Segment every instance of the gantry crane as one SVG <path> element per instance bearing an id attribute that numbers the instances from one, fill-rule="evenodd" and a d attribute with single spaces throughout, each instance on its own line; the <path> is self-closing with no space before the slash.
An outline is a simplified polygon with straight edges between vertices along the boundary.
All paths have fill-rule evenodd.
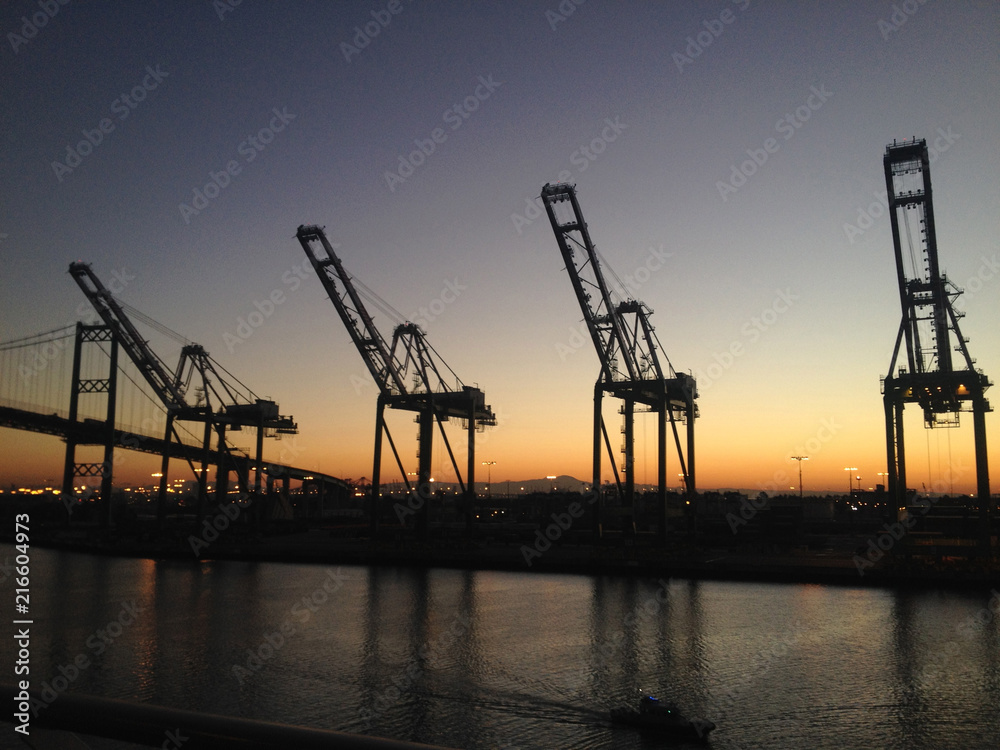
<path id="1" fill-rule="evenodd" d="M 298 228 L 296 236 L 379 389 L 376 415 L 374 457 L 371 487 L 371 532 L 377 535 L 381 510 L 380 491 L 382 436 L 387 438 L 410 497 L 409 506 L 405 513 L 396 513 L 401 521 L 414 512 L 418 534 L 425 539 L 428 531 L 428 506 L 433 494 L 431 485 L 432 449 L 435 424 L 440 431 L 463 495 L 466 525 L 471 531 L 475 501 L 475 434 L 479 429 L 496 424 L 496 419 L 480 388 L 464 385 L 427 342 L 421 329 L 411 321 L 396 325 L 389 343 L 377 329 L 355 285 L 321 227 L 303 225 Z M 385 407 L 416 412 L 419 425 L 417 487 L 411 485 L 385 420 Z M 463 480 L 443 424 L 451 417 L 466 420 L 468 435 L 467 460 L 467 484 Z M 454 377 L 455 389 L 445 380 L 441 369 L 445 369 Z"/>
<path id="2" fill-rule="evenodd" d="M 902 316 L 887 376 L 882 381 L 886 429 L 888 481 L 893 517 L 906 503 L 906 468 L 903 423 L 904 404 L 917 403 L 923 411 L 925 428 L 958 427 L 960 411 L 971 411 L 973 416 L 981 548 L 989 553 L 989 507 L 990 501 L 985 414 L 992 410 L 984 394 L 991 384 L 987 376 L 976 369 L 958 322 L 963 314 L 954 308 L 953 302 L 962 292 L 939 269 L 928 150 L 923 138 L 887 145 L 883 160 Z M 951 334 L 955 337 L 954 351 L 961 353 L 965 368 L 955 369 Z M 896 367 L 902 340 L 906 342 L 906 367 Z"/>
<path id="3" fill-rule="evenodd" d="M 636 404 L 644 404 L 657 413 L 658 431 L 658 526 L 661 538 L 666 539 L 666 473 L 667 423 L 671 426 L 687 495 L 695 494 L 695 458 L 694 428 L 697 392 L 695 379 L 691 375 L 676 372 L 664 355 L 665 368 L 661 361 L 660 346 L 649 318 L 652 311 L 642 302 L 632 299 L 615 301 L 602 271 L 598 253 L 582 215 L 574 185 L 560 183 L 544 185 L 541 195 L 575 293 L 600 361 L 601 369 L 594 392 L 593 460 L 593 489 L 600 498 L 595 516 L 596 531 L 601 534 L 603 494 L 601 489 L 602 439 L 606 446 L 624 506 L 632 510 L 631 531 L 635 531 L 634 416 Z M 605 392 L 623 400 L 624 436 L 622 469 L 625 479 L 623 488 L 602 414 L 602 397 Z M 678 431 L 677 422 L 686 423 L 686 459 Z"/>
<path id="4" fill-rule="evenodd" d="M 226 431 L 249 427 L 257 429 L 256 470 L 253 493 L 260 494 L 263 465 L 263 439 L 266 435 L 295 434 L 297 427 L 292 417 L 281 416 L 276 402 L 259 398 L 211 358 L 201 345 L 188 342 L 183 346 L 177 367 L 172 374 L 140 334 L 125 310 L 126 304 L 116 299 L 95 274 L 88 263 L 77 262 L 70 264 L 69 271 L 104 323 L 112 341 L 123 348 L 166 409 L 165 447 L 162 457 L 157 514 L 162 522 L 165 515 L 171 440 L 182 442 L 175 424 L 177 420 L 198 422 L 204 425 L 203 445 L 204 457 L 199 471 L 195 471 L 199 481 L 199 516 L 203 511 L 207 482 L 207 464 L 213 430 L 218 435 L 218 455 L 227 457 L 217 466 L 216 497 L 222 502 L 227 492 L 229 472 L 236 471 L 240 490 L 245 493 L 251 490 L 245 462 L 234 460 L 233 451 L 226 439 Z M 68 444 L 67 468 L 73 460 Z M 194 404 L 187 400 L 194 386 Z M 78 384 L 73 384 L 73 399 L 78 391 Z M 142 315 L 132 308 L 133 315 Z M 78 367 L 74 378 L 79 379 Z"/>

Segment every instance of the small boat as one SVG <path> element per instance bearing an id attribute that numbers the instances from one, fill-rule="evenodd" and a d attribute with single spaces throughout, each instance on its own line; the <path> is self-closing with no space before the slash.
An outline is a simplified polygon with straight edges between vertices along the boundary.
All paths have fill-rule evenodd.
<path id="1" fill-rule="evenodd" d="M 612 709 L 610 713 L 612 722 L 627 725 L 643 730 L 654 731 L 664 737 L 707 741 L 709 733 L 717 727 L 713 722 L 703 719 L 689 719 L 683 715 L 675 704 L 659 700 L 652 696 L 643 696 L 640 701 L 638 710 L 625 707 Z"/>

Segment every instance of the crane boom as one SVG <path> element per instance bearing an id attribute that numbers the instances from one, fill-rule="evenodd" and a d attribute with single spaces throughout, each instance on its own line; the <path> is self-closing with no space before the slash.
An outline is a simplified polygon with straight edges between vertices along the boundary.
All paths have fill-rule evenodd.
<path id="1" fill-rule="evenodd" d="M 82 262 L 73 262 L 68 269 L 70 273 L 105 324 L 110 328 L 115 337 L 160 399 L 168 409 L 182 410 L 188 407 L 184 393 L 177 380 L 166 368 L 139 333 L 118 302 L 95 274 L 90 265 Z"/>
<path id="2" fill-rule="evenodd" d="M 549 184 L 543 187 L 541 196 L 557 239 L 559 247 L 596 350 L 601 361 L 602 380 L 609 383 L 623 378 L 621 364 L 625 369 L 624 376 L 631 380 L 641 379 L 635 359 L 628 356 L 629 346 L 602 270 L 596 248 L 592 241 L 576 196 L 575 187 L 566 183 Z M 576 248 L 583 249 L 584 257 L 578 261 Z M 563 202 L 568 205 L 568 211 L 561 210 Z"/>
<path id="3" fill-rule="evenodd" d="M 387 396 L 394 390 L 398 393 L 406 393 L 407 389 L 401 374 L 403 368 L 395 360 L 385 340 L 374 324 L 353 282 L 326 236 L 323 227 L 301 225 L 296 235 L 315 271 L 342 320 L 355 346 L 358 350 L 381 392 Z M 314 251 L 314 245 L 317 241 L 322 246 L 322 256 Z"/>
<path id="4" fill-rule="evenodd" d="M 171 373 L 141 335 L 121 304 L 102 283 L 88 263 L 76 262 L 70 265 L 69 271 L 97 312 L 170 413 L 181 419 L 207 420 L 232 427 L 250 426 L 275 430 L 279 433 L 292 434 L 298 430 L 292 418 L 279 415 L 276 402 L 259 398 L 245 386 L 240 384 L 244 392 L 240 392 L 229 380 L 236 380 L 230 373 L 228 380 L 201 345 L 190 343 L 184 346 L 175 372 Z M 200 375 L 200 386 L 204 391 L 205 404 L 189 404 L 186 397 L 194 372 Z M 214 395 L 219 412 L 214 414 L 209 397 L 210 393 Z"/>

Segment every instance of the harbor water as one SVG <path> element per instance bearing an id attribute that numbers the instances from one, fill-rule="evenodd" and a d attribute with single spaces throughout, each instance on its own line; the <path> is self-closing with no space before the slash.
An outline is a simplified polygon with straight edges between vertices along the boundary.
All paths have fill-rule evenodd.
<path id="1" fill-rule="evenodd" d="M 222 561 L 203 563 L 115 558 L 33 549 L 30 591 L 32 689 L 68 691 L 227 715 L 418 741 L 455 748 L 661 748 L 657 740 L 608 721 L 610 708 L 636 704 L 642 690 L 676 702 L 685 714 L 715 721 L 713 748 L 885 748 L 889 749 L 996 748 L 1000 745 L 1000 595 L 984 591 L 899 591 L 860 587 L 716 582 L 600 576 Z M 0 544 L 3 599 L 14 601 L 13 546 Z M 0 654 L 7 682 L 14 682 L 13 618 L 7 618 Z"/>

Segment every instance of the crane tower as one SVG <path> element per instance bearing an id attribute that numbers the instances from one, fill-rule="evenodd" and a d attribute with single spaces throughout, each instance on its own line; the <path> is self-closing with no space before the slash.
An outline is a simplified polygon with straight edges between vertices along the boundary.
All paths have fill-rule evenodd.
<path id="1" fill-rule="evenodd" d="M 600 361 L 601 370 L 594 391 L 593 458 L 593 491 L 600 493 L 595 522 L 597 534 L 601 534 L 603 507 L 601 486 L 602 441 L 606 447 L 626 512 L 631 514 L 629 531 L 635 531 L 634 418 L 637 403 L 657 413 L 658 435 L 658 527 L 661 538 L 666 539 L 666 474 L 667 424 L 671 427 L 687 495 L 695 493 L 695 461 L 694 423 L 697 415 L 695 379 L 691 375 L 676 372 L 666 357 L 660 354 L 661 347 L 649 319 L 651 311 L 643 302 L 632 299 L 616 301 L 604 277 L 598 253 L 582 215 L 574 185 L 561 183 L 544 185 L 541 195 L 571 282 Z M 619 475 L 602 413 L 602 400 L 605 392 L 623 400 L 623 487 Z M 678 422 L 686 424 L 686 457 L 678 429 Z"/>
<path id="2" fill-rule="evenodd" d="M 425 539 L 428 531 L 428 504 L 432 497 L 431 475 L 434 428 L 438 427 L 464 497 L 464 512 L 467 529 L 471 530 L 475 504 L 475 433 L 483 427 L 496 425 L 496 418 L 481 389 L 463 384 L 425 339 L 423 331 L 413 322 L 405 322 L 396 326 L 389 341 L 380 333 L 366 307 L 353 279 L 347 272 L 321 227 L 301 225 L 296 235 L 378 388 L 374 454 L 371 489 L 371 532 L 377 535 L 381 508 L 380 491 L 383 432 L 387 439 L 410 495 L 409 507 L 397 515 L 401 521 L 414 511 L 418 534 Z M 416 412 L 418 427 L 418 460 L 417 487 L 411 485 L 384 417 L 386 407 Z M 443 424 L 449 417 L 467 421 L 467 483 L 464 483 Z M 444 378 L 444 371 L 454 376 L 455 388 Z"/>
<path id="3" fill-rule="evenodd" d="M 883 161 L 902 315 L 887 376 L 882 381 L 886 431 L 889 497 L 897 509 L 906 506 L 906 468 L 902 411 L 906 403 L 917 403 L 923 412 L 925 428 L 957 427 L 961 411 L 971 411 L 973 416 L 980 537 L 980 545 L 989 548 L 989 482 L 985 422 L 985 414 L 992 410 L 984 394 L 991 384 L 987 376 L 976 368 L 958 324 L 962 315 L 952 304 L 962 292 L 939 269 L 928 150 L 925 140 L 915 139 L 887 145 Z M 906 342 L 905 365 L 897 367 L 902 341 Z M 953 350 L 961 355 L 956 367 Z"/>

